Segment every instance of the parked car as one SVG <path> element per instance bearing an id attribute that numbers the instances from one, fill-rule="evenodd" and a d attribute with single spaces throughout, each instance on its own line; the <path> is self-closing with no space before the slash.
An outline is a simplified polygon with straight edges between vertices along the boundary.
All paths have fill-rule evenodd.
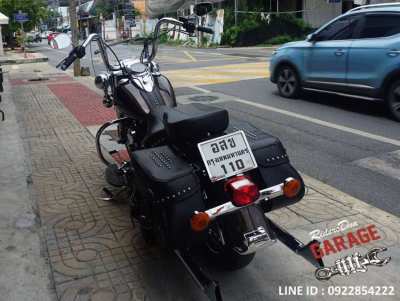
<path id="1" fill-rule="evenodd" d="M 303 41 L 287 43 L 275 51 L 270 64 L 271 81 L 277 84 L 280 95 L 290 98 L 296 97 L 302 89 L 316 91 L 325 92 L 360 98 L 366 100 L 377 100 L 384 101 L 389 111 L 396 120 L 400 121 L 400 3 L 392 4 L 369 5 L 358 7 L 336 18 L 308 36 L 307 40 Z"/>
<path id="2" fill-rule="evenodd" d="M 31 32 L 26 33 L 26 37 L 28 42 L 34 42 L 36 43 L 41 42 L 42 39 L 39 32 L 33 31 L 29 31 Z"/>

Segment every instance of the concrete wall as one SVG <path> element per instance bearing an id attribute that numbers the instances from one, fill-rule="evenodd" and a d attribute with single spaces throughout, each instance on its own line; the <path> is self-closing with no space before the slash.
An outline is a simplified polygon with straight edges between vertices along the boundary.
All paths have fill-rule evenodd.
<path id="1" fill-rule="evenodd" d="M 334 18 L 342 13 L 342 3 L 329 3 L 325 0 L 304 0 L 303 5 L 304 12 L 303 15 L 304 20 L 310 24 L 315 28 L 319 27 L 328 21 Z"/>

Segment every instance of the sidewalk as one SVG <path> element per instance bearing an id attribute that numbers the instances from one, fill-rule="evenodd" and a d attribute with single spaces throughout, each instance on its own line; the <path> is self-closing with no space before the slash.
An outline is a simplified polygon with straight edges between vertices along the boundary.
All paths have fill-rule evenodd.
<path id="1" fill-rule="evenodd" d="M 21 300 L 44 301 L 53 300 L 54 293 L 49 276 L 49 266 L 47 260 L 45 245 L 42 240 L 41 233 L 41 223 L 37 206 L 31 195 L 31 171 L 28 162 L 29 158 L 27 152 L 24 148 L 24 141 L 20 134 L 21 118 L 25 118 L 17 110 L 13 101 L 10 84 L 5 76 L 4 91 L 0 107 L 5 113 L 5 121 L 0 123 L 0 257 L 0 300 Z"/>
<path id="2" fill-rule="evenodd" d="M 9 67 L 13 102 L 18 113 L 19 138 L 26 151 L 26 159 L 31 165 L 31 190 L 41 223 L 40 230 L 43 236 L 43 249 L 47 250 L 51 279 L 58 300 L 206 300 L 197 288 L 186 271 L 172 255 L 159 254 L 159 250 L 145 245 L 137 229 L 132 228 L 126 202 L 110 203 L 100 200 L 105 183 L 103 177 L 103 167 L 97 158 L 92 134 L 101 123 L 114 117 L 113 110 L 101 107 L 101 96 L 85 84 L 57 71 L 45 63 L 24 65 L 23 69 L 16 66 Z M 227 273 L 212 270 L 213 276 L 220 280 L 225 300 L 335 300 L 332 296 L 279 296 L 278 286 L 315 286 L 321 289 L 327 289 L 331 286 L 367 285 L 372 286 L 395 286 L 396 296 L 379 297 L 385 300 L 398 300 L 400 277 L 400 232 L 400 219 L 386 212 L 379 210 L 305 175 L 308 191 L 305 199 L 293 206 L 274 212 L 269 216 L 305 243 L 310 241 L 309 231 L 335 227 L 342 219 L 359 225 L 355 228 L 345 230 L 343 234 L 374 224 L 381 238 L 324 257 L 327 266 L 333 265 L 335 260 L 357 251 L 364 254 L 371 248 L 385 246 L 389 250 L 382 256 L 392 256 L 392 261 L 384 267 L 369 266 L 367 273 L 358 273 L 347 277 L 337 276 L 326 282 L 315 280 L 313 267 L 278 243 L 258 254 L 254 262 L 247 268 L 239 272 Z M 204 95 L 193 88 L 190 93 L 179 97 L 180 102 L 190 101 L 189 96 Z M 375 300 L 373 296 L 352 296 L 348 300 Z M 10 134 L 1 123 L 0 134 L 4 137 Z M 22 165 L 21 160 L 13 161 L 6 157 L 8 162 L 15 162 L 18 167 Z M 11 153 L 16 155 L 15 146 L 10 145 Z M 40 76 L 44 80 L 32 81 Z"/>
<path id="3" fill-rule="evenodd" d="M 42 54 L 34 52 L 29 52 L 29 49 L 26 53 L 26 55 L 19 50 L 14 50 L 10 51 L 6 51 L 5 56 L 0 56 L 0 65 L 24 64 L 31 63 L 35 63 L 44 62 L 48 61 L 48 58 Z"/>

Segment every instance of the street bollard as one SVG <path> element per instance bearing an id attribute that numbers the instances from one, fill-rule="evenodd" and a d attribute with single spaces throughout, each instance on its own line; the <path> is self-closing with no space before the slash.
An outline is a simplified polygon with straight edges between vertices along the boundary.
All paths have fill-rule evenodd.
<path id="1" fill-rule="evenodd" d="M 3 71 L 1 67 L 0 70 L 0 92 L 3 92 L 4 91 L 3 86 Z M 0 110 L 0 116 L 1 121 L 4 121 L 5 119 L 5 115 L 4 111 Z M 1 94 L 0 97 L 0 104 L 2 100 Z"/>
<path id="2" fill-rule="evenodd" d="M 5 120 L 5 115 L 4 110 L 3 112 L 0 108 L 0 113 L 1 119 L 0 117 L 1 121 L 3 121 Z M 0 104 L 2 100 L 1 94 L 0 97 Z"/>
<path id="3" fill-rule="evenodd" d="M 3 92 L 4 91 L 3 84 L 3 71 L 1 67 L 0 70 L 0 92 Z"/>

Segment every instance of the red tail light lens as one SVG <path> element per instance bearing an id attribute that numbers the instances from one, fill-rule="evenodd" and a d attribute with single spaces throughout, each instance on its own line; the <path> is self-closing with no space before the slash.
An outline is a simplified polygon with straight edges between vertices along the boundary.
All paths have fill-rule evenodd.
<path id="1" fill-rule="evenodd" d="M 258 199 L 260 195 L 258 187 L 248 178 L 244 176 L 238 176 L 228 181 L 225 185 L 225 189 L 231 196 L 231 200 L 234 205 L 239 207 L 248 205 L 252 203 Z"/>

